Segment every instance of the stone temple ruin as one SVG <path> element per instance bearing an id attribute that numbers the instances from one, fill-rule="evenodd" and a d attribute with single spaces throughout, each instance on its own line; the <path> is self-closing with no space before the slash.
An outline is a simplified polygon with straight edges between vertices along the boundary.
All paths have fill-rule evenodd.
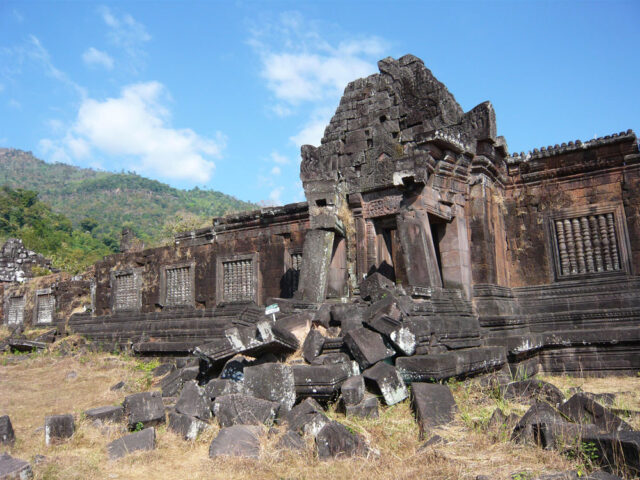
<path id="1" fill-rule="evenodd" d="M 5 288 L 5 323 L 32 322 L 57 327 L 57 333 L 80 333 L 106 349 L 129 348 L 142 355 L 178 356 L 195 353 L 215 366 L 238 353 L 253 355 L 293 351 L 304 344 L 308 361 L 324 354 L 345 354 L 365 369 L 383 359 L 395 365 L 405 381 L 436 380 L 502 368 L 523 371 L 567 372 L 574 374 L 634 373 L 640 368 L 640 157 L 637 138 L 631 130 L 588 141 L 572 141 L 523 153 L 510 153 L 505 139 L 497 135 L 496 114 L 488 101 L 465 113 L 452 95 L 415 56 L 380 60 L 380 73 L 349 83 L 319 147 L 303 146 L 300 174 L 308 201 L 213 219 L 213 226 L 176 236 L 175 245 L 112 255 L 97 263 L 91 279 L 68 280 L 63 289 L 23 293 L 21 305 L 11 287 Z M 328 396 L 351 372 L 333 365 L 314 379 Z M 63 295 L 76 288 L 85 291 L 86 312 L 74 313 Z M 48 311 L 46 321 L 27 309 L 24 295 L 46 295 L 52 298 L 30 302 L 32 308 Z M 278 315 L 265 315 L 264 306 L 278 304 Z M 295 384 L 303 389 L 301 372 Z"/>

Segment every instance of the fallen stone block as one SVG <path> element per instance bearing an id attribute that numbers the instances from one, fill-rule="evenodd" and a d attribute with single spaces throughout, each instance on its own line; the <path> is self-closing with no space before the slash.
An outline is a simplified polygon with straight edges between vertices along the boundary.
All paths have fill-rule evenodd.
<path id="1" fill-rule="evenodd" d="M 13 457 L 6 453 L 0 455 L 0 480 L 25 480 L 33 478 L 33 472 L 30 464 L 23 460 Z"/>
<path id="2" fill-rule="evenodd" d="M 154 427 L 150 427 L 137 432 L 132 433 L 113 441 L 107 445 L 107 451 L 110 460 L 115 460 L 123 457 L 135 451 L 145 451 L 154 450 L 156 447 L 156 436 Z"/>
<path id="3" fill-rule="evenodd" d="M 608 432 L 617 431 L 632 431 L 633 429 L 629 424 L 585 394 L 577 393 L 566 402 L 559 407 L 559 411 L 573 421 L 582 424 L 593 424 L 603 430 Z"/>
<path id="4" fill-rule="evenodd" d="M 502 394 L 505 399 L 518 399 L 525 400 L 530 403 L 536 403 L 544 401 L 555 407 L 564 401 L 564 396 L 560 390 L 552 384 L 536 379 L 521 380 L 523 381 L 512 382 L 502 387 Z"/>
<path id="5" fill-rule="evenodd" d="M 244 385 L 245 393 L 254 397 L 276 402 L 282 405 L 286 410 L 290 410 L 295 403 L 296 397 L 295 381 L 292 366 L 277 363 L 266 364 L 244 368 Z"/>
<path id="6" fill-rule="evenodd" d="M 284 415 L 282 421 L 287 424 L 288 429 L 298 434 L 302 433 L 311 435 L 315 437 L 322 428 L 330 422 L 321 406 L 313 398 L 307 398 Z"/>
<path id="7" fill-rule="evenodd" d="M 310 330 L 313 317 L 312 312 L 302 312 L 278 319 L 275 323 L 274 328 L 286 332 L 296 338 L 300 345 L 304 342 Z"/>
<path id="8" fill-rule="evenodd" d="M 172 372 L 176 370 L 176 366 L 174 364 L 170 363 L 165 363 L 155 367 L 152 371 L 152 373 L 154 377 L 160 377 Z"/>
<path id="9" fill-rule="evenodd" d="M 348 363 L 352 362 L 351 358 L 345 353 L 330 353 L 322 354 L 317 357 L 311 362 L 309 362 L 313 365 L 331 365 L 343 363 Z"/>
<path id="10" fill-rule="evenodd" d="M 364 376 L 358 375 L 351 377 L 344 381 L 341 387 L 341 398 L 344 405 L 357 405 L 364 399 L 365 389 Z"/>
<path id="11" fill-rule="evenodd" d="M 358 305 L 346 303 L 348 304 L 335 304 L 331 306 L 331 320 L 332 325 L 338 325 L 340 328 L 340 336 L 344 336 L 348 332 L 352 330 L 363 326 L 363 320 L 364 308 Z"/>
<path id="12" fill-rule="evenodd" d="M 129 430 L 137 429 L 139 423 L 144 428 L 165 423 L 165 411 L 164 406 L 160 392 L 142 392 L 125 397 L 123 404 Z"/>
<path id="13" fill-rule="evenodd" d="M 437 381 L 460 376 L 464 376 L 491 371 L 506 363 L 506 353 L 504 347 L 479 347 L 463 350 L 450 351 L 445 353 L 437 353 L 426 355 L 416 355 L 409 357 L 400 357 L 396 359 L 396 367 L 406 383 L 414 382 Z"/>
<path id="14" fill-rule="evenodd" d="M 552 447 L 554 436 L 551 431 L 556 424 L 560 428 L 567 423 L 563 416 L 554 408 L 547 403 L 541 402 L 533 405 L 518 422 L 514 428 L 511 439 L 519 443 L 523 443 L 540 445 Z"/>
<path id="15" fill-rule="evenodd" d="M 343 337 L 325 337 L 325 339 L 322 350 L 322 354 L 345 353 L 349 353 L 349 349 L 345 345 Z M 336 334 L 338 332 L 333 332 Z"/>
<path id="16" fill-rule="evenodd" d="M 204 388 L 198 386 L 196 380 L 191 380 L 185 384 L 175 407 L 176 411 L 182 414 L 191 416 L 205 421 L 211 418 L 211 403 L 205 392 Z"/>
<path id="17" fill-rule="evenodd" d="M 122 389 L 125 387 L 125 383 L 124 381 L 120 381 L 110 387 L 110 391 L 117 391 Z"/>
<path id="18" fill-rule="evenodd" d="M 210 427 L 207 423 L 193 416 L 183 414 L 176 411 L 170 411 L 168 415 L 168 428 L 180 436 L 185 440 L 193 441 L 205 430 Z"/>
<path id="19" fill-rule="evenodd" d="M 212 400 L 220 396 L 243 392 L 243 384 L 229 379 L 216 378 L 209 381 L 204 387 L 206 396 Z"/>
<path id="20" fill-rule="evenodd" d="M 5 445 L 12 446 L 15 442 L 15 435 L 9 415 L 5 415 L 0 417 L 0 445 Z"/>
<path id="21" fill-rule="evenodd" d="M 367 450 L 365 442 L 359 435 L 352 433 L 343 425 L 337 422 L 333 421 L 323 427 L 317 434 L 315 439 L 318 456 L 320 460 L 326 460 L 334 458 L 342 458 L 365 454 Z"/>
<path id="22" fill-rule="evenodd" d="M 363 279 L 359 286 L 360 290 L 360 295 L 363 300 L 369 300 L 376 302 L 393 291 L 395 286 L 393 282 L 383 275 L 378 272 L 375 272 Z"/>
<path id="23" fill-rule="evenodd" d="M 245 425 L 258 425 L 262 424 L 269 425 L 273 424 L 278 413 L 280 406 L 278 403 L 241 394 L 233 394 L 219 397 L 215 399 L 213 406 L 213 413 L 222 428 L 240 424 Z"/>
<path id="24" fill-rule="evenodd" d="M 598 457 L 598 462 L 607 469 L 617 472 L 626 472 L 630 478 L 640 475 L 640 432 L 634 431 L 620 431 L 602 434 L 596 433 L 586 434 L 582 436 L 582 444 L 592 445 L 596 448 Z"/>
<path id="25" fill-rule="evenodd" d="M 379 418 L 378 403 L 378 399 L 374 396 L 367 396 L 361 400 L 358 404 L 352 405 L 344 405 L 344 408 L 346 416 L 354 416 L 362 418 Z"/>
<path id="26" fill-rule="evenodd" d="M 403 400 L 409 396 L 406 386 L 395 367 L 383 362 L 379 362 L 363 372 L 363 377 L 367 380 L 375 384 L 382 395 L 387 405 L 393 405 Z"/>
<path id="27" fill-rule="evenodd" d="M 210 445 L 209 452 L 209 457 L 214 458 L 221 456 L 229 456 L 240 457 L 259 458 L 260 452 L 260 436 L 262 432 L 260 427 L 245 425 L 235 425 L 221 429 Z"/>
<path id="28" fill-rule="evenodd" d="M 297 398 L 301 398 L 312 397 L 320 401 L 328 401 L 337 398 L 340 387 L 345 380 L 354 374 L 352 363 L 342 363 L 344 364 L 326 365 L 293 365 L 294 380 Z"/>
<path id="29" fill-rule="evenodd" d="M 455 412 L 457 408 L 455 401 L 448 386 L 439 384 L 423 383 L 413 383 L 411 387 L 411 405 L 419 425 L 421 438 L 432 428 L 453 421 Z"/>
<path id="30" fill-rule="evenodd" d="M 199 374 L 199 367 L 187 367 L 175 370 L 166 376 L 160 383 L 163 397 L 170 397 L 177 396 L 182 388 L 185 382 L 196 379 Z"/>
<path id="31" fill-rule="evenodd" d="M 69 414 L 65 414 L 61 415 L 45 416 L 45 444 L 50 445 L 69 438 L 72 436 L 75 431 L 75 424 L 73 415 Z"/>
<path id="32" fill-rule="evenodd" d="M 87 419 L 91 420 L 95 420 L 115 422 L 119 422 L 123 420 L 124 416 L 124 408 L 121 406 L 104 406 L 87 410 L 84 413 Z"/>
<path id="33" fill-rule="evenodd" d="M 344 342 L 359 365 L 363 370 L 380 361 L 394 356 L 396 352 L 385 343 L 381 335 L 363 327 L 349 331 L 344 337 Z"/>
<path id="34" fill-rule="evenodd" d="M 302 346 L 302 353 L 303 357 L 308 363 L 312 363 L 320 354 L 322 351 L 325 339 L 323 335 L 322 335 L 318 330 L 314 329 L 309 332 Z"/>
<path id="35" fill-rule="evenodd" d="M 519 419 L 517 415 L 513 413 L 507 416 L 500 408 L 496 408 L 492 414 L 487 424 L 487 428 L 490 430 L 496 430 L 505 429 L 512 430 Z"/>
<path id="36" fill-rule="evenodd" d="M 276 446 L 278 449 L 285 450 L 302 450 L 306 448 L 306 444 L 302 436 L 295 432 L 288 429 L 282 436 L 279 440 Z"/>

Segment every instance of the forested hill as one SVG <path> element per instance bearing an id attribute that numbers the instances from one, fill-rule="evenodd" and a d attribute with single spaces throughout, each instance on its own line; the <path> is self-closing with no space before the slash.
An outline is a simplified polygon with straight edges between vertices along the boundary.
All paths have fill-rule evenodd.
<path id="1" fill-rule="evenodd" d="M 40 200 L 50 205 L 53 211 L 64 215 L 73 222 L 74 227 L 81 227 L 82 222 L 96 223 L 93 234 L 104 239 L 118 240 L 123 226 L 131 227 L 149 246 L 159 244 L 171 233 L 177 230 L 210 224 L 211 218 L 233 212 L 258 208 L 255 204 L 248 203 L 217 191 L 200 189 L 180 190 L 163 183 L 145 178 L 134 173 L 114 173 L 94 170 L 58 163 L 47 163 L 34 157 L 31 152 L 0 148 L 0 185 L 37 191 Z"/>

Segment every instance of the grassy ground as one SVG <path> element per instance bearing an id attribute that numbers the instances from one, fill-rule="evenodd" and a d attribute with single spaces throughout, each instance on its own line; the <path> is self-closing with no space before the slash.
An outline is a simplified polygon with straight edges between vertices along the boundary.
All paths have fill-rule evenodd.
<path id="1" fill-rule="evenodd" d="M 449 441 L 422 450 L 417 427 L 407 401 L 391 407 L 381 407 L 379 420 L 346 418 L 331 408 L 328 414 L 364 436 L 375 452 L 368 457 L 322 462 L 315 457 L 312 441 L 303 453 L 280 451 L 275 447 L 279 435 L 265 436 L 260 460 L 226 458 L 215 460 L 208 459 L 208 446 L 218 430 L 216 423 L 195 442 L 185 442 L 162 426 L 157 429 L 157 450 L 150 452 L 139 452 L 117 461 L 108 461 L 106 451 L 107 443 L 123 434 L 119 425 L 103 431 L 81 417 L 87 408 L 120 403 L 127 394 L 156 388 L 147 366 L 132 357 L 89 353 L 64 356 L 57 352 L 41 354 L 0 356 L 0 415 L 10 414 L 18 442 L 7 451 L 14 456 L 34 462 L 38 454 L 47 458 L 34 466 L 35 479 L 123 479 L 146 478 L 169 479 L 350 479 L 472 479 L 481 474 L 497 479 L 510 478 L 513 473 L 520 473 L 524 479 L 546 472 L 584 468 L 584 460 L 570 459 L 555 452 L 517 445 L 509 441 L 507 431 L 487 431 L 485 425 L 497 405 L 507 412 L 524 413 L 528 406 L 505 401 L 477 381 L 450 383 L 459 408 L 455 423 L 433 432 Z M 581 386 L 583 390 L 595 392 L 622 392 L 616 406 L 631 410 L 640 410 L 640 378 L 577 379 L 546 376 L 545 380 L 555 384 L 566 393 L 570 387 Z M 77 418 L 75 435 L 68 442 L 55 446 L 45 446 L 42 428 L 45 414 L 74 413 Z M 127 385 L 124 390 L 112 392 L 109 387 L 123 379 Z M 626 417 L 636 428 L 640 428 L 640 417 Z"/>

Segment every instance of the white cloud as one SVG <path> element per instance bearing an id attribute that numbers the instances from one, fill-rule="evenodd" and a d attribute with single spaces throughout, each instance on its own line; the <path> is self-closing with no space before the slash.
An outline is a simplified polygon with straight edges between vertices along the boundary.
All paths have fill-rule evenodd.
<path id="1" fill-rule="evenodd" d="M 336 42 L 329 41 L 318 24 L 307 21 L 298 12 L 289 12 L 280 16 L 279 22 L 274 23 L 264 22 L 253 31 L 249 43 L 261 58 L 261 74 L 276 103 L 270 108 L 277 116 L 289 116 L 306 109 L 308 119 L 297 134 L 291 137 L 291 141 L 297 145 L 308 143 L 318 145 L 328 122 L 346 85 L 351 81 L 377 72 L 376 62 L 388 49 L 387 42 L 376 36 L 349 38 Z"/>
<path id="2" fill-rule="evenodd" d="M 152 39 L 151 35 L 147 31 L 145 26 L 134 19 L 130 14 L 116 15 L 107 7 L 101 7 L 100 12 L 103 20 L 109 29 L 107 36 L 110 43 L 115 46 L 122 49 L 129 58 L 131 64 L 131 68 L 135 71 L 141 66 L 144 55 L 143 45 Z"/>
<path id="3" fill-rule="evenodd" d="M 165 105 L 168 95 L 163 85 L 157 82 L 149 82 L 130 85 L 123 88 L 120 96 L 102 101 L 86 98 L 82 101 L 75 122 L 60 140 L 43 139 L 39 144 L 44 153 L 52 155 L 54 160 L 63 161 L 86 158 L 95 152 L 116 158 L 131 160 L 128 168 L 157 177 L 201 183 L 209 182 L 215 167 L 213 159 L 219 157 L 227 139 L 220 132 L 213 138 L 202 137 L 190 129 L 175 129 L 170 126 L 170 111 Z"/>
<path id="4" fill-rule="evenodd" d="M 281 205 L 282 201 L 281 197 L 284 190 L 284 186 L 280 186 L 275 188 L 270 192 L 269 197 L 269 201 L 274 205 Z"/>
<path id="5" fill-rule="evenodd" d="M 33 35 L 30 35 L 28 44 L 26 50 L 18 52 L 25 55 L 37 63 L 44 69 L 46 75 L 66 85 L 74 90 L 82 97 L 86 97 L 86 90 L 69 78 L 67 74 L 55 67 L 49 53 L 43 46 L 38 38 Z"/>
<path id="6" fill-rule="evenodd" d="M 274 166 L 273 168 L 272 166 L 271 172 L 270 170 L 271 175 L 277 176 L 281 174 L 281 168 L 278 166 Z"/>
<path id="7" fill-rule="evenodd" d="M 99 50 L 93 47 L 90 47 L 83 53 L 82 58 L 84 62 L 87 66 L 93 67 L 97 66 L 102 67 L 108 70 L 112 69 L 114 65 L 114 59 L 105 52 Z"/>
<path id="8" fill-rule="evenodd" d="M 286 165 L 290 163 L 290 161 L 286 156 L 282 155 L 277 152 L 273 151 L 270 156 L 273 162 L 279 165 Z"/>
<path id="9" fill-rule="evenodd" d="M 17 110 L 21 110 L 22 106 L 21 103 L 16 100 L 12 98 L 8 102 L 8 106 L 12 108 Z"/>
<path id="10" fill-rule="evenodd" d="M 17 23 L 23 23 L 24 19 L 24 17 L 21 12 L 14 8 L 12 12 L 15 20 L 16 20 Z"/>

